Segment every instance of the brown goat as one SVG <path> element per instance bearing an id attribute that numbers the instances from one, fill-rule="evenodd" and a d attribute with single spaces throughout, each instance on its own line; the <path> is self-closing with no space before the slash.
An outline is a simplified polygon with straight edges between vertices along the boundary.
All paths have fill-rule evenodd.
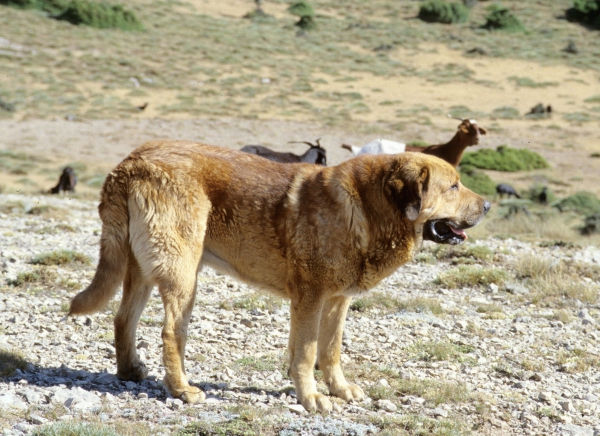
<path id="1" fill-rule="evenodd" d="M 423 148 L 424 147 L 406 146 L 406 152 L 420 152 L 436 156 L 446 161 L 456 168 L 459 164 L 462 158 L 463 153 L 466 147 L 479 144 L 479 135 L 487 133 L 485 129 L 478 127 L 475 120 L 463 119 L 459 119 L 463 122 L 458 126 L 458 131 L 450 141 L 444 144 L 433 145 Z"/>

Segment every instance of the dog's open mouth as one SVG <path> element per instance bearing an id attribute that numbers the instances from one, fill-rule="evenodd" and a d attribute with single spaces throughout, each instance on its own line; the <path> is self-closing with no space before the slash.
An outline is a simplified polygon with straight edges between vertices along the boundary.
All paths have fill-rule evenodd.
<path id="1" fill-rule="evenodd" d="M 462 243 L 468 238 L 464 230 L 453 227 L 447 222 L 443 220 L 435 220 L 433 221 L 429 221 L 425 223 L 424 235 L 424 239 L 431 240 L 437 243 L 451 244 L 454 245 Z"/>

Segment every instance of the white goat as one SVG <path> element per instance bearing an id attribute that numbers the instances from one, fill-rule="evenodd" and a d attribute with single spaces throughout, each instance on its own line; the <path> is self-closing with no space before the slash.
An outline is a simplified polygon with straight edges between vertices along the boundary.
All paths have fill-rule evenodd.
<path id="1" fill-rule="evenodd" d="M 358 147 L 346 144 L 343 144 L 342 147 L 346 149 L 351 151 L 355 156 L 366 154 L 391 154 L 404 153 L 406 146 L 406 144 L 384 139 L 377 139 L 368 143 L 362 147 Z"/>

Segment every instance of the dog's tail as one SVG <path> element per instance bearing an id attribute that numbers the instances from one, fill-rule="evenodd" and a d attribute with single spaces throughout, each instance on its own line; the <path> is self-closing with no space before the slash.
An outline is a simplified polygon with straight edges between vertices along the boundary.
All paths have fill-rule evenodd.
<path id="1" fill-rule="evenodd" d="M 128 197 L 128 188 L 125 177 L 119 178 L 115 172 L 108 175 L 102 190 L 102 196 L 99 208 L 99 213 L 103 223 L 100 244 L 100 258 L 95 275 L 90 285 L 72 299 L 68 315 L 81 315 L 96 312 L 103 309 L 114 296 L 124 277 L 128 260 L 129 216 L 127 201 Z"/>

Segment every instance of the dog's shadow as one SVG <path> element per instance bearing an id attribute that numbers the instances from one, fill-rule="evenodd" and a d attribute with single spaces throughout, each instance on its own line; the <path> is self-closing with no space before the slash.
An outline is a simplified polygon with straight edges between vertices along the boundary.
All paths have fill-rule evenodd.
<path id="1" fill-rule="evenodd" d="M 36 386 L 41 388 L 58 387 L 69 389 L 78 387 L 89 392 L 107 393 L 119 397 L 126 393 L 135 398 L 139 398 L 139 394 L 147 393 L 147 398 L 164 402 L 169 398 L 173 398 L 162 384 L 162 380 L 152 375 L 141 381 L 137 382 L 119 380 L 116 375 L 108 372 L 91 372 L 86 370 L 70 368 L 64 364 L 57 368 L 45 367 L 29 364 L 29 368 L 7 378 L 9 381 L 26 386 Z M 207 397 L 219 400 L 225 400 L 229 399 L 221 393 L 227 391 L 238 393 L 264 395 L 272 397 L 279 397 L 283 393 L 288 394 L 294 388 L 284 381 L 280 389 L 270 389 L 258 386 L 231 386 L 228 382 L 211 380 L 190 380 L 190 384 L 198 387 L 206 393 Z"/>

